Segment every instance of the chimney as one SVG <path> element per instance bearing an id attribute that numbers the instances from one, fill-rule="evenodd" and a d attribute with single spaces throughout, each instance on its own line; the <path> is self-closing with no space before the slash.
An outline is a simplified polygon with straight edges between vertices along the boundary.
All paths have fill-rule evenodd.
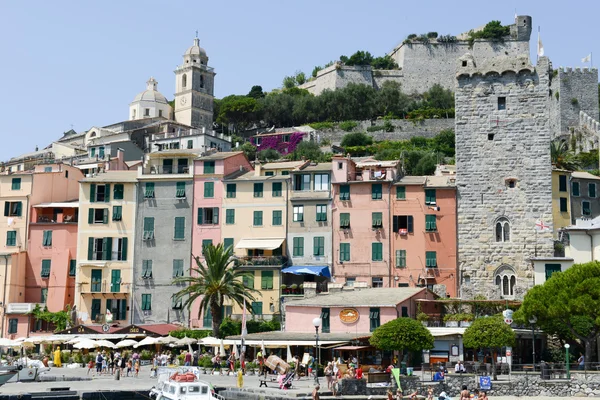
<path id="1" fill-rule="evenodd" d="M 305 282 L 303 283 L 304 293 L 304 298 L 312 298 L 317 296 L 316 283 L 317 282 Z"/>
<path id="2" fill-rule="evenodd" d="M 260 161 L 256 161 L 254 165 L 255 172 L 255 176 L 260 176 L 261 174 L 261 165 Z"/>

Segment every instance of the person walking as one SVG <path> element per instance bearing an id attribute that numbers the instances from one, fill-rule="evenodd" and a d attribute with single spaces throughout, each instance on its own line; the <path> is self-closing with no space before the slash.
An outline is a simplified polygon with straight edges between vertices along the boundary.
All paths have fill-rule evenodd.
<path id="1" fill-rule="evenodd" d="M 192 354 L 188 351 L 186 351 L 184 358 L 184 366 L 191 366 L 192 364 Z"/>
<path id="2" fill-rule="evenodd" d="M 102 354 L 98 350 L 96 357 L 95 362 L 96 360 L 96 371 L 97 375 L 100 375 L 102 371 L 102 365 L 103 359 Z"/>
<path id="3" fill-rule="evenodd" d="M 578 359 L 578 369 L 580 370 L 584 370 L 585 368 L 585 358 L 583 354 L 581 353 L 580 352 L 580 357 Z"/>
<path id="4" fill-rule="evenodd" d="M 228 362 L 229 366 L 231 372 L 235 372 L 235 364 L 236 360 L 235 355 L 233 352 L 230 352 L 230 354 L 228 358 Z"/>

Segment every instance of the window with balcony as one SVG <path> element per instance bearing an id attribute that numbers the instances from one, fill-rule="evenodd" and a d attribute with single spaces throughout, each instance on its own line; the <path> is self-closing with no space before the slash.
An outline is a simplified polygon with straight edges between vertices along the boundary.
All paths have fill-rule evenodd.
<path id="1" fill-rule="evenodd" d="M 393 216 L 393 231 L 401 235 L 406 235 L 409 233 L 413 233 L 414 227 L 413 216 L 405 216 L 399 215 L 401 216 Z"/>
<path id="2" fill-rule="evenodd" d="M 188 165 L 188 159 L 182 158 L 181 158 L 177 160 L 178 165 L 177 166 L 177 173 L 180 174 L 188 173 L 189 170 Z M 179 144 L 177 144 L 177 149 L 179 146 Z"/>
<path id="3" fill-rule="evenodd" d="M 121 221 L 122 219 L 122 206 L 113 206 L 112 221 Z"/>
<path id="4" fill-rule="evenodd" d="M 112 238 L 108 237 L 104 238 L 97 238 L 90 237 L 88 240 L 88 260 L 112 260 L 112 255 L 111 253 L 112 249 Z"/>
<path id="5" fill-rule="evenodd" d="M 214 198 L 214 182 L 204 182 L 204 198 Z"/>
<path id="6" fill-rule="evenodd" d="M 11 190 L 20 190 L 21 188 L 21 178 L 12 178 L 12 181 Z"/>
<path id="7" fill-rule="evenodd" d="M 50 276 L 51 266 L 51 260 L 49 259 L 44 259 L 43 261 L 42 259 L 41 270 L 41 277 L 43 278 L 47 278 Z"/>
<path id="8" fill-rule="evenodd" d="M 303 215 L 304 217 L 304 209 L 303 205 L 299 205 L 297 206 L 293 206 L 293 222 L 303 222 L 304 220 Z"/>
<path id="9" fill-rule="evenodd" d="M 198 208 L 197 225 L 204 225 L 219 224 L 219 207 L 211 207 L 209 208 Z"/>
<path id="10" fill-rule="evenodd" d="M 372 228 L 377 229 L 379 229 L 383 227 L 383 221 L 382 212 L 373 212 L 372 215 Z"/>
<path id="11" fill-rule="evenodd" d="M 114 185 L 113 194 L 113 198 L 116 200 L 122 200 L 124 195 L 124 185 L 122 184 L 116 184 Z"/>
<path id="12" fill-rule="evenodd" d="M 47 230 L 43 231 L 43 238 L 42 243 L 43 247 L 51 247 L 52 245 L 52 233 L 54 233 L 50 230 Z"/>
<path id="13" fill-rule="evenodd" d="M 310 183 L 311 179 L 310 174 L 296 174 L 298 175 L 294 175 L 294 190 L 297 191 L 306 191 L 310 190 Z"/>
<path id="14" fill-rule="evenodd" d="M 437 262 L 437 255 L 435 251 L 426 251 L 426 267 L 429 268 L 436 268 L 438 267 Z"/>
<path id="15" fill-rule="evenodd" d="M 173 239 L 176 240 L 185 240 L 185 217 L 175 217 L 174 222 L 174 235 Z"/>
<path id="16" fill-rule="evenodd" d="M 254 197 L 257 198 L 262 198 L 263 196 L 263 183 L 254 183 L 253 187 L 254 191 Z"/>
<path id="17" fill-rule="evenodd" d="M 324 237 L 316 236 L 313 239 L 314 244 L 313 249 L 313 255 L 316 256 L 324 256 L 324 252 L 325 242 Z"/>
<path id="18" fill-rule="evenodd" d="M 405 200 L 406 198 L 406 187 L 404 186 L 396 186 L 396 199 L 401 200 Z"/>
<path id="19" fill-rule="evenodd" d="M 6 246 L 10 247 L 11 246 L 16 246 L 17 232 L 14 230 L 9 230 L 11 231 L 7 231 L 7 235 Z"/>
<path id="20" fill-rule="evenodd" d="M 251 289 L 254 289 L 254 284 L 255 276 L 254 271 L 247 271 L 249 272 L 244 272 L 244 274 L 242 278 L 244 286 Z"/>
<path id="21" fill-rule="evenodd" d="M 425 201 L 426 205 L 436 205 L 436 189 L 426 189 L 425 192 Z"/>
<path id="22" fill-rule="evenodd" d="M 153 270 L 152 272 L 153 261 L 151 260 L 142 260 L 142 278 L 145 279 L 149 279 L 153 277 Z"/>
<path id="23" fill-rule="evenodd" d="M 282 197 L 282 183 L 280 182 L 273 182 L 272 185 L 272 197 Z"/>
<path id="24" fill-rule="evenodd" d="M 330 182 L 329 178 L 329 174 L 315 174 L 314 177 L 314 190 L 317 191 L 328 191 L 329 189 Z"/>
<path id="25" fill-rule="evenodd" d="M 370 308 L 369 316 L 370 324 L 370 331 L 372 332 L 380 326 L 380 308 L 376 307 L 378 308 Z"/>
<path id="26" fill-rule="evenodd" d="M 263 212 L 261 211 L 254 211 L 253 214 L 253 225 L 256 226 L 262 226 L 263 224 Z"/>
<path id="27" fill-rule="evenodd" d="M 350 227 L 350 213 L 340 213 L 340 228 L 345 229 L 349 229 Z"/>
<path id="28" fill-rule="evenodd" d="M 97 323 L 102 322 L 101 319 L 102 316 L 101 311 L 101 300 L 99 299 L 92 299 L 91 310 L 91 315 L 92 321 L 97 322 Z"/>
<path id="29" fill-rule="evenodd" d="M 383 246 L 381 242 L 373 242 L 372 245 L 372 261 L 383 261 Z"/>
<path id="30" fill-rule="evenodd" d="M 339 198 L 341 201 L 349 201 L 350 199 L 350 185 L 340 185 L 340 189 Z"/>
<path id="31" fill-rule="evenodd" d="M 182 277 L 184 276 L 184 269 L 183 260 L 181 259 L 174 259 L 173 262 L 173 271 L 172 276 L 173 278 Z"/>
<path id="32" fill-rule="evenodd" d="M 350 243 L 340 243 L 340 262 L 346 262 L 350 261 Z"/>
<path id="33" fill-rule="evenodd" d="M 280 210 L 273 210 L 272 215 L 272 225 L 275 226 L 281 226 L 282 224 L 282 211 Z"/>
<path id="34" fill-rule="evenodd" d="M 90 202 L 110 202 L 110 184 L 102 185 L 90 184 Z"/>
<path id="35" fill-rule="evenodd" d="M 264 290 L 272 290 L 273 288 L 273 271 L 261 271 L 261 289 Z"/>
<path id="36" fill-rule="evenodd" d="M 226 187 L 226 197 L 229 198 L 236 198 L 236 184 L 227 184 Z"/>
<path id="37" fill-rule="evenodd" d="M 69 267 L 69 275 L 70 277 L 74 277 L 76 275 L 76 271 L 77 261 L 75 260 L 70 260 Z"/>
<path id="38" fill-rule="evenodd" d="M 141 307 L 142 311 L 149 311 L 152 309 L 151 305 L 152 301 L 152 295 L 150 294 L 142 294 L 142 302 Z"/>
<path id="39" fill-rule="evenodd" d="M 321 328 L 321 332 L 324 333 L 330 333 L 330 308 L 322 308 L 320 317 L 322 322 Z"/>
<path id="40" fill-rule="evenodd" d="M 437 215 L 425 215 L 425 228 L 426 232 L 437 232 L 436 216 Z"/>
<path id="41" fill-rule="evenodd" d="M 91 272 L 91 292 L 101 292 L 102 290 L 102 270 L 100 269 L 92 269 Z"/>
<path id="42" fill-rule="evenodd" d="M 226 209 L 226 224 L 235 224 L 235 209 Z"/>
<path id="43" fill-rule="evenodd" d="M 372 188 L 371 186 L 372 192 L 372 199 L 374 200 L 378 200 L 382 199 L 382 184 L 372 184 Z"/>
<path id="44" fill-rule="evenodd" d="M 152 240 L 155 238 L 154 225 L 154 217 L 144 217 L 144 225 L 143 240 Z"/>
<path id="45" fill-rule="evenodd" d="M 395 264 L 396 268 L 405 268 L 406 266 L 406 250 L 396 250 L 395 255 Z"/>
<path id="46" fill-rule="evenodd" d="M 316 221 L 319 222 L 323 222 L 327 221 L 327 205 L 322 204 L 318 204 L 317 206 L 316 204 Z"/>
<path id="47" fill-rule="evenodd" d="M 185 182 L 176 182 L 176 198 L 184 198 L 186 197 L 186 193 L 185 186 L 186 186 Z M 213 195 L 214 193 L 214 188 L 213 190 Z"/>
<path id="48" fill-rule="evenodd" d="M 121 284 L 121 271 L 117 269 L 113 269 L 111 272 L 111 293 L 118 293 L 120 292 Z"/>
<path id="49" fill-rule="evenodd" d="M 11 217 L 21 217 L 22 215 L 22 202 L 12 202 L 6 201 L 5 203 L 4 212 L 4 216 Z"/>
<path id="50" fill-rule="evenodd" d="M 296 257 L 300 257 L 304 256 L 304 238 L 302 237 L 294 237 L 293 240 L 293 256 Z"/>

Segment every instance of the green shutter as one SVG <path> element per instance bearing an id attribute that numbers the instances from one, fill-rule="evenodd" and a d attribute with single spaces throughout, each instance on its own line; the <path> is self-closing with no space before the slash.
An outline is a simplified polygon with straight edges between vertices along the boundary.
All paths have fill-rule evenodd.
<path id="1" fill-rule="evenodd" d="M 205 161 L 203 162 L 204 170 L 204 174 L 214 174 L 215 172 L 215 161 Z"/>
<path id="2" fill-rule="evenodd" d="M 116 293 L 120 292 L 121 271 L 117 269 L 115 269 L 111 271 L 111 292 Z"/>
<path id="3" fill-rule="evenodd" d="M 545 264 L 545 272 L 546 280 L 547 280 L 556 272 L 561 272 L 561 264 Z"/>
<path id="4" fill-rule="evenodd" d="M 145 185 L 145 190 L 144 197 L 147 198 L 154 198 L 155 196 L 155 187 L 154 182 L 146 182 Z"/>
<path id="5" fill-rule="evenodd" d="M 398 268 L 402 268 L 406 267 L 406 250 L 396 250 L 395 259 L 395 266 Z"/>
<path id="6" fill-rule="evenodd" d="M 107 209 L 103 209 L 103 224 L 108 224 L 108 213 L 109 209 L 105 208 Z"/>
<path id="7" fill-rule="evenodd" d="M 174 259 L 173 262 L 173 277 L 175 278 L 184 276 L 184 272 L 183 261 L 182 259 Z"/>
<path id="8" fill-rule="evenodd" d="M 184 240 L 185 238 L 185 217 L 175 217 L 174 230 L 174 239 L 177 240 Z"/>
<path id="9" fill-rule="evenodd" d="M 4 216 L 9 216 L 10 212 L 10 202 L 6 201 L 4 204 Z"/>
<path id="10" fill-rule="evenodd" d="M 250 289 L 254 289 L 255 285 L 254 284 L 255 279 L 255 275 L 254 271 L 245 271 L 243 276 L 242 277 L 243 285 L 248 288 Z"/>
<path id="11" fill-rule="evenodd" d="M 227 184 L 227 192 L 226 197 L 229 198 L 236 198 L 236 184 Z"/>
<path id="12" fill-rule="evenodd" d="M 340 213 L 340 228 L 350 228 L 350 214 L 348 213 Z"/>
<path id="13" fill-rule="evenodd" d="M 128 238 L 124 237 L 123 237 L 121 242 L 122 244 L 121 255 L 121 259 L 122 261 L 126 261 L 127 259 Z"/>
<path id="14" fill-rule="evenodd" d="M 378 308 L 370 308 L 370 314 L 369 312 L 370 322 L 370 330 L 371 332 L 378 328 L 380 325 L 380 309 Z"/>
<path id="15" fill-rule="evenodd" d="M 122 219 L 122 206 L 113 206 L 113 213 L 112 220 L 115 221 L 121 221 Z"/>
<path id="16" fill-rule="evenodd" d="M 142 278 L 146 279 L 148 278 L 152 278 L 152 260 L 143 260 L 142 265 Z"/>
<path id="17" fill-rule="evenodd" d="M 346 261 L 350 261 L 350 244 L 348 243 L 340 243 L 340 261 L 342 262 Z"/>
<path id="18" fill-rule="evenodd" d="M 340 200 L 345 201 L 350 200 L 350 186 L 348 185 L 340 185 L 340 191 L 339 196 Z"/>
<path id="19" fill-rule="evenodd" d="M 572 195 L 576 197 L 580 196 L 580 184 L 581 183 L 573 181 L 575 182 L 572 182 Z"/>
<path id="20" fill-rule="evenodd" d="M 596 184 L 594 183 L 589 183 L 588 186 L 588 196 L 592 198 L 595 198 L 596 196 Z"/>
<path id="21" fill-rule="evenodd" d="M 436 204 L 436 190 L 434 189 L 426 189 L 425 192 L 425 203 L 428 204 Z"/>
<path id="22" fill-rule="evenodd" d="M 144 228 L 143 239 L 146 240 L 150 240 L 154 239 L 154 217 L 144 217 Z"/>
<path id="23" fill-rule="evenodd" d="M 314 237 L 313 240 L 313 255 L 316 256 L 324 256 L 324 248 L 325 246 L 324 241 L 324 237 Z"/>
<path id="24" fill-rule="evenodd" d="M 7 231 L 7 235 L 6 246 L 16 246 L 16 231 Z"/>
<path id="25" fill-rule="evenodd" d="M 105 199 L 104 201 L 108 203 L 109 201 L 110 203 L 110 184 L 106 184 L 105 187 Z"/>
<path id="26" fill-rule="evenodd" d="M 383 220 L 382 213 L 380 212 L 373 212 L 372 215 L 372 228 L 381 228 L 382 226 L 382 218 Z"/>
<path id="27" fill-rule="evenodd" d="M 101 290 L 102 276 L 102 270 L 98 269 L 93 269 L 91 272 L 91 291 L 94 292 L 100 292 Z"/>
<path id="28" fill-rule="evenodd" d="M 376 199 L 382 199 L 382 184 L 372 184 L 372 199 L 378 200 Z"/>
<path id="29" fill-rule="evenodd" d="M 103 239 L 103 254 L 104 252 L 103 260 L 108 260 L 106 261 L 112 260 L 112 237 L 107 237 Z"/>
<path id="30" fill-rule="evenodd" d="M 254 196 L 255 198 L 259 198 L 263 197 L 263 183 L 254 183 Z"/>
<path id="31" fill-rule="evenodd" d="M 47 259 L 43 260 L 42 259 L 41 277 L 43 278 L 47 278 L 50 276 L 51 266 L 51 260 Z"/>
<path id="32" fill-rule="evenodd" d="M 293 256 L 300 257 L 304 256 L 304 238 L 302 237 L 294 237 L 293 240 Z"/>
<path id="33" fill-rule="evenodd" d="M 88 224 L 93 224 L 94 220 L 94 209 L 92 208 L 91 207 L 88 211 Z"/>
<path id="34" fill-rule="evenodd" d="M 235 209 L 226 209 L 226 224 L 235 224 Z"/>
<path id="35" fill-rule="evenodd" d="M 262 315 L 263 311 L 263 303 L 261 302 L 252 302 L 251 306 L 253 315 Z"/>
<path id="36" fill-rule="evenodd" d="M 77 261 L 75 260 L 70 260 L 69 269 L 69 276 L 75 276 L 76 274 L 76 269 Z"/>
<path id="37" fill-rule="evenodd" d="M 96 184 L 91 184 L 90 187 L 90 202 L 95 202 L 96 200 Z"/>
<path id="38" fill-rule="evenodd" d="M 282 195 L 282 183 L 280 182 L 273 182 L 272 185 L 272 196 L 275 197 L 281 197 Z"/>
<path id="39" fill-rule="evenodd" d="M 273 271 L 261 271 L 261 289 L 266 290 L 274 289 L 273 288 Z"/>
<path id="40" fill-rule="evenodd" d="M 404 186 L 396 186 L 396 199 L 402 199 L 402 200 L 406 199 L 406 187 Z"/>
<path id="41" fill-rule="evenodd" d="M 224 238 L 223 241 L 224 248 L 227 249 L 229 247 L 234 245 L 234 239 L 232 238 Z"/>
<path id="42" fill-rule="evenodd" d="M 95 238 L 91 237 L 89 238 L 88 239 L 88 260 L 93 260 L 93 255 L 94 239 Z"/>
<path id="43" fill-rule="evenodd" d="M 12 185 L 11 189 L 14 190 L 20 190 L 21 188 L 21 178 L 13 178 L 12 181 Z"/>
<path id="44" fill-rule="evenodd" d="M 219 209 L 218 207 L 214 207 L 213 210 L 213 224 L 215 224 L 215 225 L 219 223 Z"/>
<path id="45" fill-rule="evenodd" d="M 22 215 L 22 202 L 17 202 L 16 210 L 15 215 L 21 217 Z"/>
<path id="46" fill-rule="evenodd" d="M 273 210 L 272 215 L 272 225 L 274 226 L 278 226 L 282 225 L 282 211 L 280 210 Z"/>
<path id="47" fill-rule="evenodd" d="M 198 225 L 202 225 L 203 223 L 203 208 L 198 208 L 197 211 L 198 212 L 197 217 L 197 223 Z"/>
<path id="48" fill-rule="evenodd" d="M 436 216 L 437 215 L 426 215 L 425 218 L 425 227 L 427 232 L 433 232 L 437 231 Z"/>
<path id="49" fill-rule="evenodd" d="M 253 225 L 256 226 L 262 226 L 263 224 L 263 212 L 261 211 L 254 211 L 253 214 Z"/>
<path id="50" fill-rule="evenodd" d="M 152 302 L 151 298 L 151 294 L 142 294 L 142 310 L 145 311 L 150 311 L 151 309 L 151 302 Z"/>
<path id="51" fill-rule="evenodd" d="M 214 196 L 214 182 L 204 182 L 204 198 L 213 198 Z"/>
<path id="52" fill-rule="evenodd" d="M 372 242 L 372 261 L 381 261 L 383 260 L 383 256 L 382 243 L 378 242 L 374 242 L 373 244 Z"/>
<path id="53" fill-rule="evenodd" d="M 437 261 L 436 252 L 434 251 L 427 251 L 426 254 L 426 267 L 437 267 Z"/>
<path id="54" fill-rule="evenodd" d="M 124 185 L 122 184 L 116 184 L 114 185 L 114 189 L 113 198 L 116 200 L 122 200 L 124 195 Z"/>
<path id="55" fill-rule="evenodd" d="M 330 309 L 328 308 L 322 308 L 320 317 L 322 321 L 322 327 L 321 329 L 322 333 L 329 333 L 330 331 Z"/>

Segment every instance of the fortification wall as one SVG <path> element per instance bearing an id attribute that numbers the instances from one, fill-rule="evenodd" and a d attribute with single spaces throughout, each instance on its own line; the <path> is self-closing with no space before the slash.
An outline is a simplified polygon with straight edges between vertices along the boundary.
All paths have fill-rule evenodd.
<path id="1" fill-rule="evenodd" d="M 559 93 L 557 100 L 555 94 L 554 101 L 558 101 L 558 111 L 557 134 L 563 134 L 568 132 L 570 127 L 574 127 L 579 125 L 579 120 L 580 112 L 584 112 L 593 118 L 598 119 L 599 108 L 598 105 L 598 69 L 560 67 L 557 74 L 553 80 L 556 84 L 553 93 Z"/>
<path id="2" fill-rule="evenodd" d="M 371 66 L 347 66 L 339 64 L 335 64 L 320 71 L 319 71 L 316 78 L 298 87 L 308 90 L 311 94 L 318 95 L 327 89 L 332 90 L 345 87 L 350 83 L 374 86 L 373 73 Z"/>

